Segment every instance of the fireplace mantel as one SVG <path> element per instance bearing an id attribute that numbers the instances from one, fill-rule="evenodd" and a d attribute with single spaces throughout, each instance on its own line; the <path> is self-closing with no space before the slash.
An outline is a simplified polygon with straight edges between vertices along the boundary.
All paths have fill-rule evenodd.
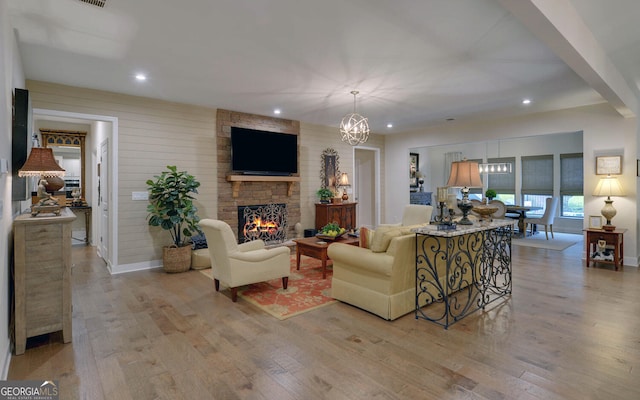
<path id="1" fill-rule="evenodd" d="M 292 196 L 293 184 L 300 181 L 300 177 L 294 176 L 272 176 L 250 175 L 227 175 L 227 181 L 232 183 L 232 195 L 234 198 L 238 197 L 240 188 L 242 182 L 287 182 L 288 186 L 287 195 Z"/>

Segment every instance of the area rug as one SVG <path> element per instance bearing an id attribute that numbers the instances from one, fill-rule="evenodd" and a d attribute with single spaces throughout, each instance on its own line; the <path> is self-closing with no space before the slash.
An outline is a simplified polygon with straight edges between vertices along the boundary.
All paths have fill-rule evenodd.
<path id="1" fill-rule="evenodd" d="M 554 238 L 551 238 L 551 234 L 549 232 L 549 240 L 546 240 L 544 232 L 538 232 L 532 236 L 529 236 L 525 238 L 512 238 L 512 245 L 517 246 L 540 248 L 561 251 L 566 249 L 584 240 L 582 235 L 562 233 L 554 233 Z"/>
<path id="2" fill-rule="evenodd" d="M 238 296 L 278 319 L 282 320 L 338 302 L 331 297 L 331 284 L 332 270 L 328 267 L 326 280 L 322 278 L 322 269 L 320 260 L 302 256 L 300 270 L 296 270 L 296 258 L 294 254 L 291 258 L 291 273 L 289 278 L 287 291 L 282 289 L 282 280 L 278 279 L 244 286 L 238 289 Z M 212 279 L 211 268 L 199 271 Z"/>

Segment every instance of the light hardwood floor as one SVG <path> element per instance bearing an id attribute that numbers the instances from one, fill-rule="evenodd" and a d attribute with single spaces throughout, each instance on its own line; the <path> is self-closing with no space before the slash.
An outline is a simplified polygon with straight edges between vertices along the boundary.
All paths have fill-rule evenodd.
<path id="1" fill-rule="evenodd" d="M 29 340 L 25 355 L 12 357 L 8 379 L 59 379 L 62 399 L 518 399 L 640 399 L 640 270 L 628 266 L 617 272 L 610 267 L 584 268 L 581 244 L 562 252 L 514 246 L 513 253 L 513 296 L 490 306 L 486 312 L 477 312 L 446 330 L 410 314 L 391 322 L 340 302 L 281 322 L 242 300 L 232 304 L 227 292 L 215 293 L 212 281 L 196 271 L 170 275 L 157 270 L 110 276 L 91 247 L 73 248 L 73 343 L 64 345 L 57 333 Z"/>

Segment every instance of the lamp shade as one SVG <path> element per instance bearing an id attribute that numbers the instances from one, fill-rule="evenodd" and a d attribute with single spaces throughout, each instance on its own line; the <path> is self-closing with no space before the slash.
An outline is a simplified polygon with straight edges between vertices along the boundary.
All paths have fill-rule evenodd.
<path id="1" fill-rule="evenodd" d="M 345 172 L 343 172 L 340 177 L 338 186 L 345 187 L 346 187 L 350 186 L 347 173 Z"/>
<path id="2" fill-rule="evenodd" d="M 479 173 L 478 162 L 465 160 L 452 162 L 450 174 L 447 184 L 448 187 L 482 187 L 483 185 Z"/>
<path id="3" fill-rule="evenodd" d="M 594 196 L 625 196 L 624 191 L 620 183 L 616 177 L 606 176 L 608 177 L 601 178 L 596 187 L 593 193 Z"/>
<path id="4" fill-rule="evenodd" d="M 33 177 L 57 177 L 65 175 L 65 170 L 59 166 L 55 159 L 51 148 L 33 148 L 30 153 L 28 158 L 22 168 L 18 170 L 18 177 L 25 177 L 30 176 Z"/>

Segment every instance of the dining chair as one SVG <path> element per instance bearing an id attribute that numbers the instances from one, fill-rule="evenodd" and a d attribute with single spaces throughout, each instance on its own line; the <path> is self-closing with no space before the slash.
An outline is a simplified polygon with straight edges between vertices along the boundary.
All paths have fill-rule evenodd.
<path id="1" fill-rule="evenodd" d="M 545 236 L 548 241 L 548 233 L 547 226 L 551 234 L 552 238 L 554 238 L 553 231 L 553 224 L 559 200 L 559 197 L 550 197 L 546 199 L 546 203 L 545 210 L 542 216 L 538 218 L 524 218 L 525 228 L 529 223 L 531 226 L 531 234 L 533 234 L 533 229 L 534 225 L 545 225 Z"/>

